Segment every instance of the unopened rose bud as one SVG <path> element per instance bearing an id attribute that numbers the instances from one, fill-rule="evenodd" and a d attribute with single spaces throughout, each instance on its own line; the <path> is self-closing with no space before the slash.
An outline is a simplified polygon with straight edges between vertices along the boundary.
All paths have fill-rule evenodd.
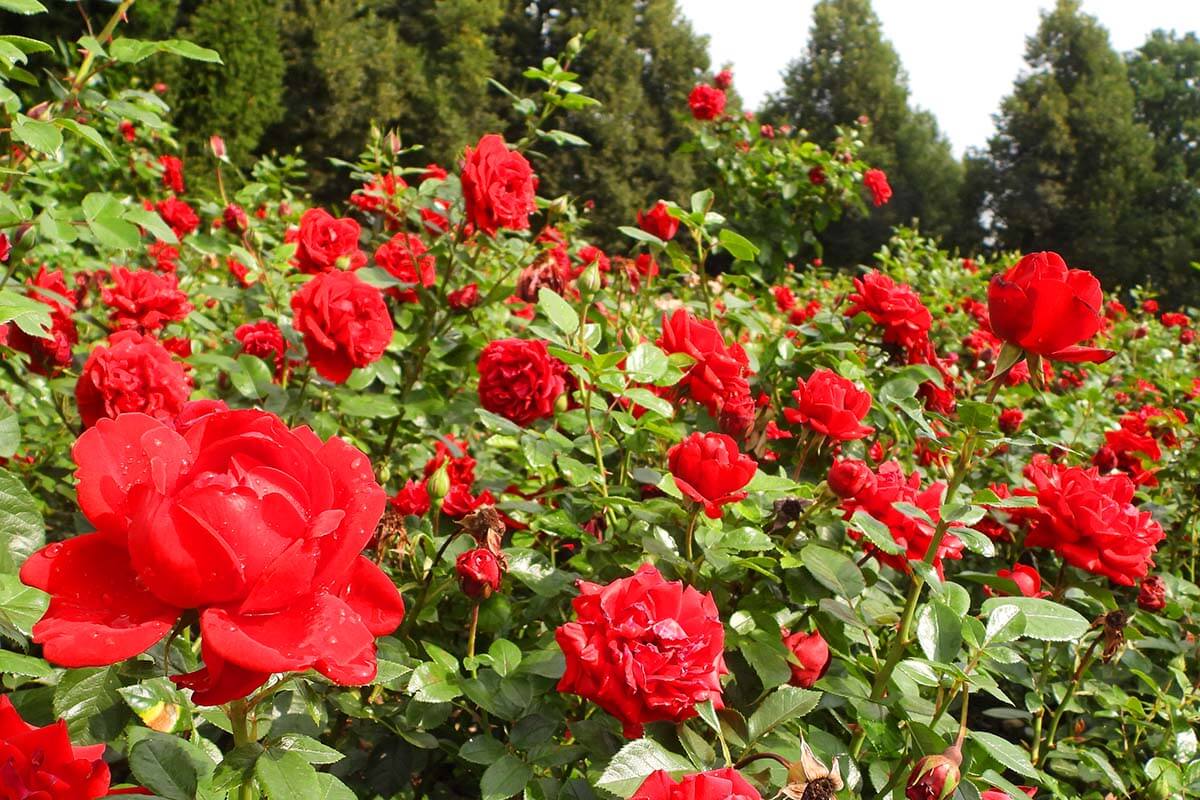
<path id="1" fill-rule="evenodd" d="M 386 142 L 388 147 L 393 155 L 397 155 L 403 150 L 403 146 L 401 138 L 395 130 L 390 130 L 386 136 Z"/>
<path id="2" fill-rule="evenodd" d="M 579 287 L 590 293 L 594 293 L 600 289 L 602 284 L 599 268 L 597 262 L 593 261 L 584 270 L 579 279 Z"/>
<path id="3" fill-rule="evenodd" d="M 500 589 L 503 573 L 502 564 L 493 552 L 486 548 L 475 548 L 461 554 L 456 561 L 456 570 L 462 590 L 469 597 L 486 599 Z"/>
<path id="4" fill-rule="evenodd" d="M 580 34 L 576 34 L 565 44 L 565 51 L 568 56 L 572 58 L 579 54 L 582 49 L 582 37 Z"/>
<path id="5" fill-rule="evenodd" d="M 910 800 L 944 800 L 953 795 L 961 779 L 959 768 L 961 757 L 956 747 L 951 747 L 943 754 L 926 756 L 918 761 L 909 777 L 906 789 L 906 797 Z"/>
<path id="6" fill-rule="evenodd" d="M 426 487 L 429 497 L 436 501 L 446 496 L 449 492 L 451 488 L 451 483 L 447 468 L 447 462 L 443 462 L 434 473 L 426 482 Z"/>
<path id="7" fill-rule="evenodd" d="M 1160 576 L 1149 576 L 1142 580 L 1139 589 L 1137 600 L 1138 605 L 1142 610 L 1154 613 L 1161 611 L 1166 606 L 1166 588 Z"/>
<path id="8" fill-rule="evenodd" d="M 223 161 L 227 161 L 227 152 L 225 143 L 222 137 L 218 135 L 211 135 L 209 142 L 210 150 L 216 158 Z"/>

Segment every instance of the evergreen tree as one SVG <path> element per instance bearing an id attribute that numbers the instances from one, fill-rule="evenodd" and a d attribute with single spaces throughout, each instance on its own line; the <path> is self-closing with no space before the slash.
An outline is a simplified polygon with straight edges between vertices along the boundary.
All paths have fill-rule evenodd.
<path id="1" fill-rule="evenodd" d="M 1081 13 L 1077 0 L 1059 0 L 1054 10 L 1043 14 L 1038 32 L 1027 40 L 1026 57 L 1030 72 L 1017 81 L 1013 93 L 1002 102 L 997 133 L 989 143 L 992 173 L 987 200 L 999 246 L 1025 251 L 1049 249 L 1060 252 L 1069 263 L 1095 270 L 1110 284 L 1144 282 L 1148 272 L 1161 279 L 1159 265 L 1153 263 L 1138 236 L 1139 204 L 1145 180 L 1152 170 L 1151 141 L 1145 129 L 1134 121 L 1134 98 L 1122 59 L 1110 46 L 1107 34 L 1095 18 Z"/>
<path id="2" fill-rule="evenodd" d="M 931 114 L 909 107 L 909 92 L 897 52 L 883 36 L 881 23 L 867 0 L 821 0 L 815 7 L 806 53 L 786 69 L 783 89 L 769 99 L 764 115 L 778 122 L 790 122 L 808 130 L 816 142 L 832 142 L 838 127 L 850 125 L 863 116 L 870 120 L 868 145 L 863 152 L 864 158 L 887 172 L 895 194 L 888 206 L 875 210 L 866 218 L 847 218 L 833 225 L 821 235 L 828 263 L 841 265 L 865 261 L 888 237 L 891 226 L 919 221 L 923 232 L 944 236 L 959 227 L 958 195 L 963 172 Z"/>
<path id="3" fill-rule="evenodd" d="M 1200 261 L 1200 41 L 1194 33 L 1178 36 L 1172 32 L 1155 31 L 1141 48 L 1132 54 L 1128 62 L 1129 77 L 1135 96 L 1135 118 L 1147 127 L 1154 139 L 1154 167 L 1148 179 L 1139 220 L 1138 233 L 1152 249 L 1156 262 L 1164 266 L 1162 282 L 1175 300 L 1195 302 L 1200 292 L 1200 277 L 1190 266 L 1190 262 Z"/>

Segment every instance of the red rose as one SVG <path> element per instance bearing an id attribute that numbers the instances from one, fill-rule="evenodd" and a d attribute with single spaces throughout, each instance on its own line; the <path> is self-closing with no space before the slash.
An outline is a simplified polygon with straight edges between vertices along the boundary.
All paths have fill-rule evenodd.
<path id="1" fill-rule="evenodd" d="M 420 178 L 422 182 L 429 180 L 446 180 L 448 177 L 448 171 L 436 163 L 428 163 Z"/>
<path id="2" fill-rule="evenodd" d="M 1157 301 L 1152 299 L 1148 299 L 1142 302 L 1141 309 L 1148 314 L 1156 314 L 1159 310 L 1159 305 Z"/>
<path id="3" fill-rule="evenodd" d="M 117 330 L 136 330 L 143 333 L 157 332 L 168 323 L 183 320 L 194 308 L 188 300 L 187 295 L 178 288 L 178 278 L 172 273 L 164 274 L 147 270 L 132 271 L 120 266 L 113 266 L 111 273 L 114 283 L 103 288 L 101 294 L 102 302 L 109 307 L 109 320 Z"/>
<path id="4" fill-rule="evenodd" d="M 1162 611 L 1166 604 L 1166 588 L 1160 576 L 1149 576 L 1142 579 L 1139 588 L 1137 599 L 1138 606 L 1143 610 L 1154 613 Z"/>
<path id="5" fill-rule="evenodd" d="M 1049 359 L 1072 362 L 1104 362 L 1116 354 L 1112 351 L 1077 345 L 1093 336 L 1102 328 L 1102 291 L 1098 280 L 1087 270 L 1069 269 L 1058 253 L 1040 252 L 1024 256 L 1009 270 L 992 278 L 988 291 L 988 307 L 992 330 L 1000 339 L 1030 354 Z"/>
<path id="6" fill-rule="evenodd" d="M 162 272 L 175 272 L 178 267 L 177 262 L 180 256 L 178 248 L 165 242 L 157 241 L 147 247 L 147 253 L 154 261 L 155 268 Z"/>
<path id="7" fill-rule="evenodd" d="M 919 760 L 910 774 L 907 785 L 905 795 L 908 800 L 945 800 L 953 795 L 961 779 L 959 767 L 962 759 L 952 747 L 953 755 L 942 754 L 926 756 Z"/>
<path id="8" fill-rule="evenodd" d="M 696 432 L 668 450 L 668 464 L 676 485 L 685 497 L 702 505 L 707 516 L 716 520 L 722 516 L 721 506 L 744 499 L 748 494 L 743 490 L 753 477 L 757 469 L 757 462 L 751 457 L 740 452 L 735 441 L 725 434 Z"/>
<path id="9" fill-rule="evenodd" d="M 445 463 L 447 475 L 452 486 L 460 484 L 470 488 L 476 479 L 474 471 L 477 461 L 469 455 L 466 442 L 459 440 L 452 434 L 446 434 L 443 440 L 439 439 L 435 446 L 435 455 L 424 465 L 424 476 L 430 479 Z"/>
<path id="10" fill-rule="evenodd" d="M 239 205 L 235 203 L 228 203 L 223 211 L 222 218 L 227 228 L 233 233 L 239 235 L 243 234 L 249 227 L 248 217 L 244 209 Z"/>
<path id="11" fill-rule="evenodd" d="M 744 422 L 747 413 L 752 415 L 753 411 L 745 405 L 749 399 L 750 388 L 747 379 L 749 368 L 748 359 L 739 345 L 727 345 L 714 321 L 697 319 L 686 309 L 680 308 L 669 318 L 664 315 L 661 335 L 656 344 L 667 353 L 685 353 L 695 361 L 679 384 L 697 402 L 704 405 L 712 418 L 721 419 L 728 405 L 736 418 Z"/>
<path id="12" fill-rule="evenodd" d="M 810 689 L 826 672 L 831 662 L 829 647 L 818 631 L 809 633 L 801 631 L 791 633 L 784 629 L 782 634 L 785 647 L 789 650 L 793 657 L 789 664 L 791 672 L 790 685 Z"/>
<path id="13" fill-rule="evenodd" d="M 981 793 L 981 800 L 1016 800 L 1008 794 L 998 789 L 993 788 Z M 1022 792 L 1032 798 L 1036 796 L 1036 787 L 1017 786 Z"/>
<path id="14" fill-rule="evenodd" d="M 826 175 L 822 167 L 818 166 L 813 166 L 808 172 L 808 179 L 812 185 L 823 185 L 826 181 Z"/>
<path id="15" fill-rule="evenodd" d="M 366 264 L 366 256 L 359 248 L 360 225 L 352 218 L 335 218 L 322 208 L 310 208 L 301 216 L 299 230 L 295 240 L 297 245 L 293 263 L 301 272 L 312 274 L 339 269 L 356 269 Z"/>
<path id="16" fill-rule="evenodd" d="M 725 768 L 683 776 L 677 784 L 665 770 L 657 770 L 648 776 L 630 798 L 630 800 L 762 800 L 759 792 L 732 768 Z"/>
<path id="17" fill-rule="evenodd" d="M 555 412 L 555 404 L 565 389 L 564 368 L 561 362 L 549 355 L 545 341 L 510 338 L 491 341 L 483 350 L 477 364 L 479 378 L 478 393 L 482 408 L 506 418 L 522 426 L 527 426 L 539 419 L 552 417 Z"/>
<path id="18" fill-rule="evenodd" d="M 848 519 L 858 510 L 862 510 L 887 526 L 891 535 L 897 544 L 904 548 L 904 553 L 889 554 L 863 541 L 864 549 L 882 562 L 899 571 L 910 571 L 909 561 L 922 561 L 929 548 L 940 512 L 945 486 L 942 482 L 935 482 L 923 491 L 920 487 L 920 476 L 916 473 L 906 476 L 899 462 L 889 460 L 878 467 L 874 488 L 844 502 L 842 506 Z M 961 559 L 963 547 L 961 540 L 950 533 L 945 533 L 932 562 L 935 568 L 941 576 L 945 559 Z M 894 507 L 895 502 L 904 502 L 920 508 L 932 522 L 905 514 Z M 861 535 L 850 529 L 851 538 L 860 539 Z"/>
<path id="19" fill-rule="evenodd" d="M 727 69 L 723 69 L 714 76 L 713 84 L 719 89 L 724 90 L 729 89 L 733 82 L 733 75 L 731 71 Z"/>
<path id="20" fill-rule="evenodd" d="M 175 234 L 178 239 L 182 239 L 196 229 L 200 222 L 199 218 L 187 203 L 175 197 L 171 197 L 157 203 L 155 207 L 160 216 Z"/>
<path id="21" fill-rule="evenodd" d="M 410 233 L 398 233 L 378 248 L 374 255 L 375 263 L 398 280 L 408 284 L 419 284 L 427 289 L 434 285 L 436 276 L 434 256 L 427 254 L 427 247 L 419 237 Z M 387 293 L 403 303 L 412 303 L 419 302 L 417 292 L 411 288 L 391 287 Z"/>
<path id="22" fill-rule="evenodd" d="M 425 481 L 417 481 L 410 478 L 401 489 L 389 502 L 396 511 L 404 515 L 423 516 L 431 509 L 431 503 Z"/>
<path id="23" fill-rule="evenodd" d="M 1006 408 L 999 415 L 998 422 L 1000 429 L 1005 433 L 1010 435 L 1016 433 L 1019 429 L 1024 420 L 1024 414 L 1019 408 Z"/>
<path id="24" fill-rule="evenodd" d="M 579 595 L 572 602 L 578 620 L 557 628 L 556 639 L 565 657 L 566 667 L 557 691 L 575 694 L 592 701 L 622 722 L 626 738 L 639 738 L 644 723 L 658 721 L 680 722 L 696 716 L 695 705 L 710 699 L 718 709 L 722 706 L 720 676 L 728 672 L 723 659 L 724 629 L 711 594 L 703 594 L 679 581 L 665 581 L 657 570 L 647 563 L 632 576 L 614 581 L 606 586 L 579 581 Z"/>
<path id="25" fill-rule="evenodd" d="M 287 344 L 282 332 L 277 325 L 269 321 L 264 320 L 254 323 L 243 324 L 235 330 L 235 338 L 242 344 L 242 352 L 260 359 L 274 365 L 276 380 L 283 374 Z"/>
<path id="26" fill-rule="evenodd" d="M 77 748 L 71 744 L 66 722 L 61 719 L 48 726 L 40 727 L 25 723 L 7 696 L 0 696 L 0 796 L 8 800 L 92 800 L 110 796 L 110 770 L 103 758 L 105 747 L 104 743 Z"/>
<path id="27" fill-rule="evenodd" d="M 500 589 L 503 573 L 502 567 L 498 558 L 492 551 L 486 548 L 474 548 L 459 555 L 456 561 L 456 571 L 462 591 L 470 598 L 486 598 Z"/>
<path id="28" fill-rule="evenodd" d="M 479 230 L 493 236 L 501 228 L 524 230 L 529 229 L 529 217 L 536 209 L 535 199 L 537 180 L 528 161 L 519 153 L 509 149 L 502 136 L 495 134 L 482 136 L 476 148 L 466 148 L 461 177 L 462 190 L 468 219 Z"/>
<path id="29" fill-rule="evenodd" d="M 897 284 L 889 277 L 878 271 L 873 271 L 862 277 L 854 279 L 855 291 L 849 298 L 851 305 L 844 314 L 851 317 L 864 312 L 877 324 L 884 328 L 883 341 L 910 349 L 918 349 L 925 341 L 932 322 L 931 314 L 911 287 L 905 284 Z"/>
<path id="30" fill-rule="evenodd" d="M 30 359 L 30 369 L 39 374 L 46 375 L 54 374 L 71 364 L 73 347 L 78 341 L 78 331 L 72 315 L 76 308 L 75 294 L 69 290 L 61 270 L 48 271 L 42 265 L 34 277 L 25 281 L 29 289 L 25 295 L 49 306 L 51 319 L 50 338 L 41 338 L 27 334 L 14 324 L 7 325 L 7 345 L 13 349 L 27 354 Z"/>
<path id="31" fill-rule="evenodd" d="M 688 98 L 688 104 L 694 118 L 703 121 L 711 121 L 721 116 L 724 111 L 726 103 L 726 97 L 725 92 L 718 88 L 704 84 L 698 84 L 691 91 Z"/>
<path id="32" fill-rule="evenodd" d="M 670 214 L 670 205 L 660 199 L 649 211 L 645 212 L 638 210 L 636 219 L 638 227 L 664 241 L 672 239 L 676 235 L 681 221 Z"/>
<path id="33" fill-rule="evenodd" d="M 177 157 L 169 155 L 163 155 L 158 158 L 158 163 L 162 170 L 161 180 L 164 187 L 169 189 L 178 194 L 185 192 L 185 186 L 182 161 Z"/>
<path id="34" fill-rule="evenodd" d="M 477 305 L 481 300 L 477 284 L 471 283 L 447 294 L 447 303 L 450 308 L 456 310 L 467 310 Z"/>
<path id="35" fill-rule="evenodd" d="M 857 459 L 844 459 L 833 462 L 827 477 L 827 482 L 830 489 L 834 494 L 843 499 L 855 498 L 861 494 L 874 491 L 876 480 L 875 474 L 865 462 Z"/>
<path id="36" fill-rule="evenodd" d="M 359 555 L 374 533 L 387 501 L 365 454 L 336 437 L 323 442 L 308 428 L 289 429 L 277 416 L 256 410 L 214 411 L 201 415 L 180 431 L 144 414 L 125 414 L 114 420 L 103 420 L 80 436 L 74 447 L 79 507 L 97 531 L 40 549 L 21 567 L 21 580 L 52 595 L 48 610 L 32 631 L 48 660 L 66 667 L 110 665 L 144 652 L 163 639 L 185 613 L 198 615 L 205 668 L 172 679 L 193 691 L 197 703 L 211 706 L 246 696 L 275 673 L 316 670 L 340 685 L 363 685 L 375 676 L 375 637 L 392 632 L 403 618 L 403 603 L 392 581 L 368 559 Z"/>
<path id="37" fill-rule="evenodd" d="M 310 362 L 323 377 L 335 383 L 345 383 L 353 369 L 366 366 L 380 359 L 391 341 L 394 330 L 392 320 L 380 290 L 364 282 L 352 272 L 337 270 L 316 274 L 292 297 L 293 327 L 302 333 Z"/>
<path id="38" fill-rule="evenodd" d="M 136 138 L 136 128 L 130 120 L 122 120 L 119 124 L 118 128 L 120 133 L 127 142 L 132 143 Z"/>
<path id="39" fill-rule="evenodd" d="M 870 190 L 874 206 L 878 207 L 887 203 L 891 198 L 893 194 L 885 172 L 879 169 L 867 169 L 863 176 L 863 184 Z"/>
<path id="40" fill-rule="evenodd" d="M 1021 595 L 1027 597 L 1043 598 L 1050 596 L 1050 592 L 1041 590 L 1042 579 L 1037 570 L 1030 566 L 1018 563 L 1013 565 L 1011 570 L 1003 569 L 997 570 L 997 577 L 1011 580 L 1015 583 Z M 985 593 L 992 595 L 1003 595 L 1007 593 L 985 587 Z"/>
<path id="41" fill-rule="evenodd" d="M 230 272 L 242 287 L 247 288 L 253 284 L 253 281 L 248 277 L 251 269 L 232 256 L 226 257 L 226 265 Z"/>
<path id="42" fill-rule="evenodd" d="M 77 404 L 84 426 L 91 426 L 101 419 L 128 412 L 141 412 L 163 420 L 171 420 L 182 408 L 192 390 L 192 382 L 185 369 L 153 336 L 140 334 L 135 331 L 121 331 L 109 336 L 108 347 L 101 345 L 94 347 L 85 363 L 75 389 Z"/>
<path id="43" fill-rule="evenodd" d="M 860 389 L 851 381 L 827 369 L 821 368 L 813 372 L 807 381 L 798 377 L 796 390 L 791 393 L 797 404 L 797 408 L 785 408 L 783 412 L 787 421 L 793 424 L 803 425 L 832 440 L 845 441 L 860 439 L 874 432 L 874 428 L 860 424 L 872 406 L 870 393 Z"/>
<path id="44" fill-rule="evenodd" d="M 478 495 L 473 495 L 468 484 L 455 483 L 450 486 L 449 490 L 442 499 L 441 512 L 451 519 L 459 519 L 485 505 L 492 505 L 495 500 L 488 489 Z"/>
<path id="45" fill-rule="evenodd" d="M 1139 511 L 1132 503 L 1135 485 L 1128 477 L 1120 473 L 1102 477 L 1096 468 L 1086 469 L 1055 464 L 1043 455 L 1036 455 L 1024 472 L 1035 486 L 1035 492 L 1023 491 L 1037 496 L 1038 508 L 1030 512 L 1033 522 L 1025 540 L 1026 547 L 1044 547 L 1058 552 L 1068 563 L 1095 574 L 1104 575 L 1119 585 L 1131 586 L 1148 572 L 1157 543 L 1165 537 L 1162 528 L 1149 512 Z"/>

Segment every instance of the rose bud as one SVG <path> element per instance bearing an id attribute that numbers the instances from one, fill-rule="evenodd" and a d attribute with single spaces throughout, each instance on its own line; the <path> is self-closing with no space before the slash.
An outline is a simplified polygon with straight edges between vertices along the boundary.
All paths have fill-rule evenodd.
<path id="1" fill-rule="evenodd" d="M 865 462 L 857 459 L 844 459 L 834 463 L 830 469 L 827 479 L 828 486 L 832 492 L 842 499 L 852 499 L 864 493 L 868 493 L 875 488 L 876 476 Z"/>
<path id="2" fill-rule="evenodd" d="M 905 794 L 908 800 L 944 800 L 953 795 L 960 781 L 959 765 L 962 761 L 957 748 L 951 747 L 944 754 L 927 756 L 918 761 L 909 777 Z"/>
<path id="3" fill-rule="evenodd" d="M 426 491 L 429 497 L 434 500 L 440 500 L 447 495 L 452 487 L 452 483 L 447 468 L 448 462 L 443 462 L 436 470 L 426 481 Z"/>
<path id="4" fill-rule="evenodd" d="M 1116 453 L 1113 448 L 1107 445 L 1102 445 L 1093 456 L 1092 463 L 1104 473 L 1110 472 L 1118 468 L 1118 458 Z"/>
<path id="5" fill-rule="evenodd" d="M 225 208 L 223 212 L 223 221 L 227 228 L 233 233 L 240 234 L 246 231 L 248 227 L 248 218 L 246 212 L 238 205 L 234 203 L 230 203 Z"/>
<path id="6" fill-rule="evenodd" d="M 1148 576 L 1141 581 L 1137 601 L 1139 608 L 1148 612 L 1156 613 L 1162 610 L 1166 604 L 1166 592 L 1164 583 L 1159 576 Z"/>
<path id="7" fill-rule="evenodd" d="M 476 548 L 461 554 L 456 561 L 456 570 L 462 590 L 469 597 L 486 599 L 494 592 L 499 590 L 502 578 L 502 570 L 499 560 L 491 550 L 484 548 Z"/>
<path id="8" fill-rule="evenodd" d="M 222 137 L 218 135 L 211 135 L 209 142 L 211 151 L 215 157 L 221 160 L 227 160 L 227 152 L 225 143 Z"/>
<path id="9" fill-rule="evenodd" d="M 1010 435 L 1015 433 L 1020 427 L 1024 420 L 1024 414 L 1020 409 L 1014 408 L 1007 408 L 1000 413 L 998 422 L 1000 429 L 1005 433 Z"/>
<path id="10" fill-rule="evenodd" d="M 459 289 L 449 292 L 447 296 L 447 303 L 451 309 L 460 311 L 470 309 L 479 303 L 481 299 L 479 293 L 477 284 L 471 283 Z"/>
<path id="11" fill-rule="evenodd" d="M 794 658 L 789 664 L 791 671 L 790 685 L 807 689 L 812 687 L 826 672 L 831 662 L 830 652 L 827 644 L 819 632 L 806 633 L 802 631 L 791 633 L 783 629 L 783 642 Z"/>

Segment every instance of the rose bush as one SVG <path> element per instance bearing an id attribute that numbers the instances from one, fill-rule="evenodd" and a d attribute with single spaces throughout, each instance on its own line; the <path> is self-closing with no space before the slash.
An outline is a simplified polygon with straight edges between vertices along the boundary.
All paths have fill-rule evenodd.
<path id="1" fill-rule="evenodd" d="M 819 143 L 793 124 L 765 124 L 740 113 L 730 73 L 699 77 L 689 107 L 696 138 L 682 149 L 713 182 L 687 197 L 643 197 L 641 212 L 615 231 L 591 224 L 587 202 L 539 196 L 538 165 L 581 142 L 554 120 L 594 105 L 571 66 L 584 38 L 527 72 L 504 133 L 482 131 L 456 162 L 439 165 L 382 129 L 348 171 L 357 185 L 340 204 L 308 201 L 305 164 L 288 155 L 234 170 L 216 130 L 208 152 L 180 158 L 160 94 L 143 90 L 155 50 L 214 62 L 218 54 L 186 43 L 128 39 L 121 5 L 108 24 L 62 49 L 0 36 L 0 259 L 8 270 L 0 288 L 0 797 L 100 798 L 121 785 L 172 800 L 331 798 L 892 798 L 1162 798 L 1200 795 L 1197 568 L 1200 563 L 1195 316 L 1144 289 L 1106 286 L 1062 255 L 995 253 L 967 260 L 904 228 L 859 272 L 824 270 L 816 235 L 833 220 L 889 201 L 889 177 L 862 159 L 857 129 Z"/>

